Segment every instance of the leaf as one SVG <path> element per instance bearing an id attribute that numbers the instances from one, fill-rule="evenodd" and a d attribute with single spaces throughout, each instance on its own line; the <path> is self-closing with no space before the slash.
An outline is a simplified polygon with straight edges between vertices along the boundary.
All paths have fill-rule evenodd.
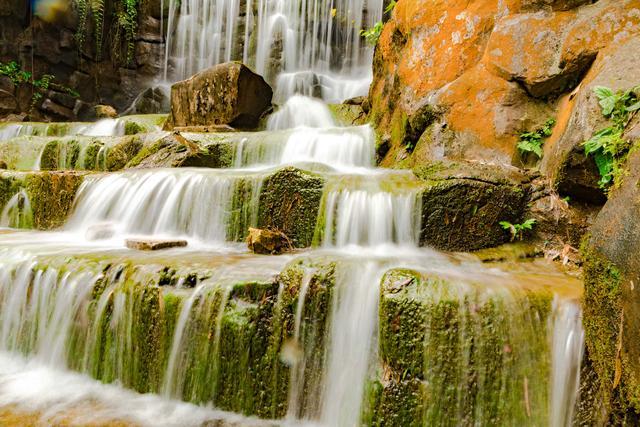
<path id="1" fill-rule="evenodd" d="M 598 86 L 594 88 L 594 92 L 598 99 L 600 100 L 614 96 L 614 94 L 612 90 L 606 87 L 602 86 Z"/>
<path id="2" fill-rule="evenodd" d="M 523 230 L 532 230 L 533 226 L 536 224 L 536 220 L 534 219 L 529 219 L 520 225 Z"/>
<path id="3" fill-rule="evenodd" d="M 629 112 L 634 112 L 640 110 L 640 101 L 639 101 L 625 109 Z"/>
<path id="4" fill-rule="evenodd" d="M 610 174 L 613 168 L 613 159 L 611 155 L 604 153 L 596 153 L 594 157 L 595 162 L 598 168 L 600 175 L 604 177 Z"/>

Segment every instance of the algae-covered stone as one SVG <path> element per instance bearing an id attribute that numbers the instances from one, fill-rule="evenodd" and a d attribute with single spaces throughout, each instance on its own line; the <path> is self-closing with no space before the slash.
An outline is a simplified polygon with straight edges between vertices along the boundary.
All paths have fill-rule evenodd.
<path id="1" fill-rule="evenodd" d="M 106 157 L 105 166 L 108 171 L 115 171 L 123 169 L 129 161 L 131 161 L 142 149 L 144 145 L 142 140 L 137 136 L 129 136 L 122 139 L 122 141 L 109 149 Z"/>
<path id="2" fill-rule="evenodd" d="M 264 180 L 259 200 L 258 227 L 281 231 L 288 236 L 295 247 L 306 247 L 311 245 L 323 191 L 324 179 L 315 174 L 291 167 L 280 170 Z"/>
<path id="3" fill-rule="evenodd" d="M 71 172 L 7 172 L 0 173 L 0 211 L 4 208 L 8 201 L 16 194 L 21 191 L 25 193 L 30 206 L 32 218 L 31 224 L 35 229 L 46 230 L 62 226 L 72 208 L 76 193 L 83 179 L 83 174 Z"/>
<path id="4" fill-rule="evenodd" d="M 482 166 L 470 164 L 459 163 L 455 164 L 438 164 L 415 169 L 415 174 L 427 183 L 422 195 L 422 223 L 420 237 L 421 244 L 445 250 L 464 251 L 474 250 L 499 245 L 508 241 L 511 236 L 498 224 L 503 221 L 515 224 L 521 221 L 527 203 L 526 178 L 517 171 L 486 165 Z"/>
<path id="5" fill-rule="evenodd" d="M 24 184 L 31 203 L 34 217 L 34 225 L 36 229 L 46 230 L 56 228 L 63 225 L 71 211 L 77 190 L 82 182 L 84 175 L 80 173 L 68 172 L 43 172 L 41 173 L 31 173 L 26 176 Z"/>

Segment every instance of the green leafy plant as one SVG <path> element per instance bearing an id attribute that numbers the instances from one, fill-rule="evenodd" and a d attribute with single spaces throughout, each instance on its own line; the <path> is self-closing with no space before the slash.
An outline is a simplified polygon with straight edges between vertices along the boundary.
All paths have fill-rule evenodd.
<path id="1" fill-rule="evenodd" d="M 601 188 L 606 189 L 613 184 L 615 186 L 619 185 L 624 173 L 622 166 L 631 147 L 629 141 L 624 140 L 623 135 L 626 127 L 634 114 L 640 110 L 640 86 L 624 91 L 614 92 L 608 88 L 599 86 L 594 88 L 594 92 L 599 101 L 603 116 L 611 120 L 611 125 L 598 131 L 589 139 L 583 143 L 586 155 L 593 156 L 601 178 L 598 183 Z"/>
<path id="2" fill-rule="evenodd" d="M 91 0 L 91 10 L 94 22 L 94 33 L 96 48 L 96 56 L 97 60 L 101 60 L 102 56 L 102 46 L 104 26 L 104 18 L 105 4 L 104 0 Z"/>
<path id="3" fill-rule="evenodd" d="M 67 93 L 75 97 L 79 97 L 78 93 L 70 88 L 54 82 L 55 76 L 48 74 L 44 75 L 38 79 L 34 79 L 31 72 L 24 71 L 20 65 L 15 61 L 11 61 L 7 63 L 0 62 L 0 76 L 6 76 L 16 85 L 27 84 L 32 86 L 34 90 L 31 101 L 31 108 L 34 108 L 38 102 L 42 100 L 49 89 L 53 89 L 57 91 Z"/>
<path id="4" fill-rule="evenodd" d="M 384 24 L 382 21 L 378 21 L 372 28 L 366 29 L 361 30 L 360 34 L 364 37 L 368 44 L 375 46 L 378 42 L 383 30 Z M 392 0 L 387 6 L 384 11 L 385 14 L 389 14 L 392 13 L 397 3 L 397 0 Z"/>
<path id="5" fill-rule="evenodd" d="M 552 118 L 547 120 L 544 125 L 531 132 L 525 132 L 520 135 L 520 140 L 517 146 L 520 151 L 524 153 L 534 153 L 538 158 L 542 158 L 543 154 L 543 145 L 545 139 L 552 135 L 553 129 L 556 123 L 555 119 Z"/>
<path id="6" fill-rule="evenodd" d="M 127 54 L 126 55 L 126 63 L 132 63 L 135 50 L 135 37 L 137 29 L 138 0 L 121 0 L 122 4 L 120 9 L 117 13 L 118 25 L 124 30 Z"/>
<path id="7" fill-rule="evenodd" d="M 384 24 L 380 21 L 378 22 L 371 28 L 361 31 L 361 35 L 365 38 L 368 44 L 375 46 L 380 38 L 383 28 Z"/>
<path id="8" fill-rule="evenodd" d="M 110 36 L 112 51 L 116 53 L 112 59 L 120 57 L 119 51 L 121 50 L 123 42 L 127 54 L 122 57 L 126 58 L 126 63 L 129 64 L 133 61 L 135 50 L 135 38 L 138 27 L 138 9 L 140 5 L 140 0 L 118 0 L 114 2 L 112 24 L 109 32 Z M 83 47 L 86 38 L 88 26 L 87 22 L 90 16 L 93 21 L 94 37 L 96 53 L 96 59 L 101 61 L 102 57 L 105 27 L 105 0 L 72 0 L 78 16 L 78 23 L 77 27 L 76 38 L 79 48 Z"/>
<path id="9" fill-rule="evenodd" d="M 509 231 L 511 235 L 511 241 L 513 241 L 518 237 L 521 241 L 527 232 L 531 231 L 536 223 L 536 219 L 528 219 L 520 224 L 513 224 L 507 221 L 502 221 L 498 224 L 505 230 Z"/>

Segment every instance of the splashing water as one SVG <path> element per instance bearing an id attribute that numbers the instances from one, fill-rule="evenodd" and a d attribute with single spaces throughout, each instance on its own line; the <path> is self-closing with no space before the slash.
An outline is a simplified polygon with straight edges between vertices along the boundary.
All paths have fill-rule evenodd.
<path id="1" fill-rule="evenodd" d="M 314 99 L 298 95 L 294 95 L 281 107 L 269 117 L 267 125 L 267 130 L 278 130 L 294 128 L 302 126 L 312 128 L 329 128 L 337 126 L 330 111 L 325 103 Z"/>

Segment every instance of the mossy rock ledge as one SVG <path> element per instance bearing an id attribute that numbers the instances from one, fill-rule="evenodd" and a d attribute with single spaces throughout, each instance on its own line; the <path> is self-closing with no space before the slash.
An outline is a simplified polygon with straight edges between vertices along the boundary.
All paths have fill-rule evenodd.
<path id="1" fill-rule="evenodd" d="M 425 182 L 425 188 L 421 194 L 421 221 L 420 244 L 443 250 L 458 251 L 470 251 L 499 245 L 509 241 L 510 235 L 500 225 L 501 220 L 516 224 L 521 221 L 526 208 L 529 178 L 512 168 L 460 162 L 462 163 L 437 163 L 414 169 L 414 173 Z"/>

